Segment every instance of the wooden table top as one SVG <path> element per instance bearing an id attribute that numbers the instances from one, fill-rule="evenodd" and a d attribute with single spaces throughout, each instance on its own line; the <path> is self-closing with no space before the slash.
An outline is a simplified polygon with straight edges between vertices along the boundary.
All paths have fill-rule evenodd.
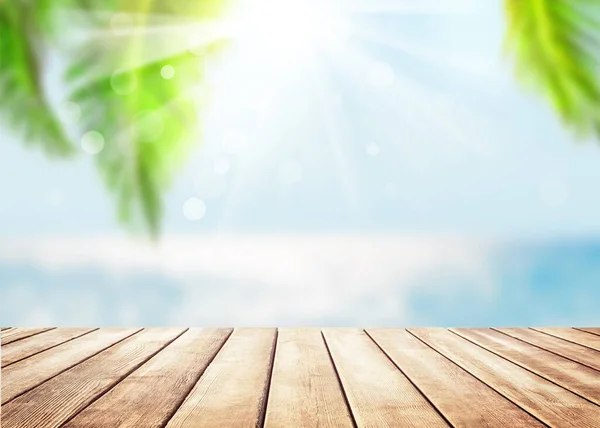
<path id="1" fill-rule="evenodd" d="M 329 328 L 320 329 L 262 328 L 2 328 L 1 381 L 1 426 L 7 428 L 92 427 L 96 428 L 255 427 L 551 427 L 600 428 L 600 328 L 550 328 L 450 329 L 434 328 L 378 329 Z"/>

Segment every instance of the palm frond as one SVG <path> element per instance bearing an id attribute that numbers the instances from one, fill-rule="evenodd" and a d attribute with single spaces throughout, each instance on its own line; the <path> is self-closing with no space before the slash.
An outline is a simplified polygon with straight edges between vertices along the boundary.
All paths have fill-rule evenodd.
<path id="1" fill-rule="evenodd" d="M 37 27 L 30 17 L 36 13 L 29 2 L 0 1 L 0 113 L 8 127 L 23 134 L 23 141 L 29 145 L 38 145 L 49 155 L 65 156 L 73 153 L 73 147 L 68 138 L 61 123 L 55 115 L 46 97 L 41 80 L 41 57 L 38 51 Z"/>
<path id="2" fill-rule="evenodd" d="M 600 137 L 600 4 L 595 0 L 505 0 L 506 11 L 509 24 L 507 36 L 507 46 L 515 57 L 517 76 L 521 82 L 538 93 L 549 101 L 564 123 L 579 138 Z"/>
<path id="3" fill-rule="evenodd" d="M 144 56 L 155 47 L 141 34 L 119 42 L 119 47 L 112 46 L 105 40 L 83 44 L 71 58 L 79 58 L 71 64 L 66 74 L 74 89 L 69 99 L 80 106 L 82 113 L 82 133 L 94 131 L 103 135 L 104 147 L 96 156 L 97 167 L 107 187 L 116 196 L 119 220 L 131 227 L 145 226 L 155 238 L 158 234 L 163 210 L 162 197 L 193 148 L 199 144 L 201 138 L 197 132 L 199 117 L 198 104 L 194 99 L 194 90 L 203 80 L 203 58 L 184 49 L 179 53 L 170 57 L 150 62 L 141 61 L 135 66 L 131 66 L 132 58 Z M 165 66 L 174 74 L 164 78 Z M 212 49 L 216 49 L 221 45 L 215 44 Z M 208 48 L 206 56 L 212 52 Z M 131 13 L 133 9 L 124 9 Z"/>

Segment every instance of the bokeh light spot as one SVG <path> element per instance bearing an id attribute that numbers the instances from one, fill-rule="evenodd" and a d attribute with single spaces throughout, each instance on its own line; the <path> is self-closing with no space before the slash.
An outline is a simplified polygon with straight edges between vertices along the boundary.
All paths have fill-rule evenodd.
<path id="1" fill-rule="evenodd" d="M 187 220 L 194 221 L 198 221 L 202 219 L 205 215 L 206 211 L 206 205 L 204 201 L 195 197 L 191 197 L 184 202 L 182 210 L 184 216 Z"/>
<path id="2" fill-rule="evenodd" d="M 105 143 L 104 138 L 102 134 L 96 131 L 89 131 L 84 134 L 81 139 L 81 146 L 84 151 L 89 154 L 94 155 L 98 154 L 103 150 Z"/>
<path id="3" fill-rule="evenodd" d="M 161 68 L 161 75 L 164 79 L 168 80 L 173 78 L 175 74 L 175 70 L 173 66 L 170 65 L 166 65 Z"/>
<path id="4" fill-rule="evenodd" d="M 164 130 L 164 121 L 162 115 L 156 111 L 152 111 L 144 111 L 138 114 L 134 123 L 135 134 L 138 139 L 144 142 L 154 142 L 160 138 Z"/>
<path id="5" fill-rule="evenodd" d="M 112 89 L 119 95 L 127 95 L 133 93 L 137 88 L 137 80 L 136 76 L 132 73 L 125 70 L 117 70 L 111 77 L 110 81 Z"/>
<path id="6" fill-rule="evenodd" d="M 366 153 L 370 156 L 375 156 L 379 153 L 380 149 L 378 145 L 377 144 L 373 142 L 369 142 L 365 147 Z"/>

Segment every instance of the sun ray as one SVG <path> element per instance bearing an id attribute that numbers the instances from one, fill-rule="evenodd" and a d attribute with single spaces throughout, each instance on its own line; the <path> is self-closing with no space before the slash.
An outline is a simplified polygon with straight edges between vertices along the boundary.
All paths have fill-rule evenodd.
<path id="1" fill-rule="evenodd" d="M 231 25 L 225 21 L 217 20 L 212 20 L 201 23 L 189 24 L 175 24 L 137 27 L 133 26 L 125 28 L 122 33 L 116 33 L 110 29 L 102 27 L 84 26 L 76 27 L 68 31 L 69 37 L 77 42 L 68 43 L 63 53 L 70 56 L 76 55 L 84 60 L 91 49 L 106 53 L 105 57 L 113 61 L 96 61 L 90 69 L 94 72 L 87 76 L 89 83 L 111 76 L 117 70 L 130 70 L 138 68 L 189 52 L 197 54 L 200 62 L 206 50 L 219 43 L 229 40 L 232 36 Z M 137 55 L 115 55 L 120 49 L 133 43 L 140 43 L 143 50 Z M 114 63 L 118 59 L 118 65 Z"/>
<path id="2" fill-rule="evenodd" d="M 486 122 L 490 128 L 497 128 L 490 123 L 490 118 L 510 114 L 500 100 L 511 88 L 509 80 L 501 75 L 489 71 L 490 67 L 484 65 L 474 64 L 470 66 L 464 66 L 473 62 L 467 57 L 458 60 L 448 57 L 442 53 L 434 52 L 423 46 L 411 44 L 401 39 L 388 40 L 377 35 L 372 41 L 378 41 L 382 46 L 386 46 L 413 56 L 429 60 L 431 63 L 439 66 L 439 72 L 445 74 L 451 69 L 469 77 L 468 83 L 470 94 L 469 98 L 462 99 L 460 103 L 443 90 L 435 91 L 425 85 L 407 73 L 395 73 L 404 85 L 421 92 L 414 98 L 414 102 L 424 106 L 427 111 L 431 105 L 434 110 L 444 109 L 443 117 L 463 116 L 462 122 L 468 122 L 468 117 L 476 117 L 479 123 Z M 368 33 L 359 29 L 356 33 L 363 34 L 369 39 Z M 372 59 L 363 58 L 358 61 L 372 61 Z M 393 96 L 400 96 L 395 92 Z M 478 101 L 474 100 L 477 94 Z"/>
<path id="3" fill-rule="evenodd" d="M 352 14 L 384 14 L 389 15 L 394 14 L 411 15 L 424 14 L 428 15 L 453 14 L 467 14 L 473 11 L 477 3 L 475 0 L 455 0 L 453 1 L 443 0 L 372 0 L 368 1 L 360 0 L 339 0 L 332 2 L 342 9 Z"/>
<path id="4" fill-rule="evenodd" d="M 330 61 L 338 74 L 350 77 L 357 90 L 365 91 L 369 84 L 363 78 L 373 73 L 369 68 L 376 64 L 375 79 L 393 79 L 393 85 L 371 89 L 358 108 L 372 108 L 375 100 L 388 108 L 385 113 L 366 112 L 373 120 L 367 124 L 373 135 L 401 120 L 403 141 L 392 145 L 417 164 L 440 152 L 451 153 L 457 145 L 466 151 L 481 148 L 468 122 L 464 121 L 463 107 L 447 96 L 433 91 L 400 70 L 376 62 L 369 49 L 358 49 L 357 45 L 377 45 L 439 67 L 440 71 L 454 70 L 483 82 L 493 81 L 496 76 L 480 64 L 444 55 L 400 37 L 392 39 L 375 30 L 356 25 L 352 17 L 376 13 L 397 14 L 432 14 L 469 13 L 474 7 L 473 1 L 446 2 L 430 0 L 417 2 L 407 0 L 359 2 L 292 0 L 240 0 L 237 6 L 220 19 L 192 20 L 187 18 L 152 14 L 144 17 L 144 26 L 139 26 L 140 16 L 123 14 L 99 14 L 91 20 L 74 12 L 73 31 L 90 46 L 99 45 L 116 52 L 124 44 L 134 42 L 141 46 L 135 55 L 116 59 L 120 70 L 131 70 L 191 51 L 198 54 L 198 61 L 203 63 L 202 80 L 189 96 L 198 96 L 198 107 L 205 106 L 204 91 L 208 86 L 213 88 L 212 106 L 201 113 L 198 123 L 205 123 L 203 160 L 211 160 L 213 156 L 227 156 L 233 166 L 227 174 L 227 191 L 219 201 L 209 206 L 219 210 L 218 230 L 225 230 L 232 225 L 259 188 L 269 181 L 275 165 L 305 142 L 298 137 L 290 144 L 284 134 L 299 121 L 291 116 L 289 104 L 298 100 L 294 87 L 302 87 L 314 104 L 312 123 L 324 136 L 307 142 L 313 144 L 327 143 L 334 178 L 344 200 L 356 215 L 362 213 L 359 199 L 361 188 L 353 161 L 358 148 L 363 157 L 366 142 L 358 138 L 342 106 L 330 94 L 343 88 L 332 73 Z M 267 112 L 268 121 L 255 120 L 252 126 L 245 128 L 237 124 L 250 104 L 261 104 L 269 96 L 278 108 Z M 248 134 L 246 153 L 228 153 L 221 144 L 232 130 Z M 224 40 L 231 41 L 221 61 L 204 54 L 204 50 Z M 98 62 L 93 78 L 107 78 L 115 72 L 115 64 Z M 425 130 L 438 127 L 439 141 L 420 141 Z M 124 129 L 119 138 L 125 140 L 131 129 Z M 174 68 L 166 76 L 178 75 Z"/>
<path id="5" fill-rule="evenodd" d="M 333 85 L 326 75 L 323 68 L 316 60 L 312 65 L 311 70 L 311 76 L 315 85 L 315 91 L 314 96 L 317 98 L 319 115 L 326 131 L 327 141 L 331 148 L 334 164 L 337 172 L 337 176 L 347 201 L 354 210 L 358 207 L 358 200 L 356 192 L 356 186 L 344 148 L 340 131 L 345 128 L 341 125 L 342 119 L 339 104 L 333 104 L 331 98 L 326 95 L 332 92 Z"/>
<path id="6" fill-rule="evenodd" d="M 403 100 L 402 106 L 394 105 L 393 108 L 398 112 L 402 111 L 409 121 L 407 125 L 421 124 L 423 130 L 437 125 L 443 129 L 443 134 L 451 137 L 452 148 L 461 147 L 471 153 L 487 156 L 493 148 L 489 142 L 485 142 L 470 130 L 473 126 L 472 117 L 477 116 L 477 113 L 463 106 L 450 96 L 443 93 L 433 91 L 417 80 L 411 78 L 395 69 L 393 76 L 393 83 L 385 87 L 385 97 L 389 100 Z M 338 63 L 339 71 L 350 74 L 354 82 L 363 82 L 366 86 L 365 77 L 369 72 L 369 64 L 378 64 L 375 60 L 364 52 L 353 49 L 348 51 L 343 63 Z M 447 139 L 443 138 L 437 145 L 447 144 Z M 461 122 L 463 126 L 456 124 Z"/>
<path id="7" fill-rule="evenodd" d="M 508 80 L 502 73 L 497 72 L 497 64 L 488 64 L 475 61 L 469 57 L 459 57 L 455 55 L 451 57 L 440 51 L 435 51 L 425 45 L 413 43 L 403 39 L 386 37 L 362 26 L 355 27 L 355 35 L 363 40 L 377 44 L 394 50 L 398 52 L 430 63 L 439 67 L 456 71 L 482 80 L 487 84 L 498 85 L 507 86 Z"/>
<path id="8" fill-rule="evenodd" d="M 305 55 L 301 67 L 287 68 L 292 64 L 276 64 L 272 57 L 273 51 L 261 52 L 261 46 L 255 46 L 257 39 L 236 40 L 237 50 L 233 49 L 228 54 L 237 55 L 241 67 L 247 61 L 255 60 L 252 67 L 261 72 L 265 81 L 273 89 L 287 84 L 296 77 L 302 80 L 308 78 L 312 80 L 314 89 L 309 92 L 316 101 L 316 115 L 321 118 L 326 139 L 330 146 L 337 177 L 346 200 L 353 209 L 358 207 L 357 186 L 345 151 L 356 143 L 348 133 L 340 134 L 340 129 L 344 128 L 344 118 L 339 106 L 328 96 L 332 91 L 332 82 L 325 72 L 322 57 L 337 58 L 339 66 L 346 72 L 361 73 L 372 60 L 363 54 L 353 56 L 344 51 L 323 51 L 324 46 L 311 46 L 310 55 Z M 464 142 L 472 138 L 466 135 L 461 128 L 444 117 L 450 117 L 456 106 L 448 104 L 448 99 L 418 90 L 413 82 L 404 77 L 400 84 L 386 95 L 388 99 L 409 99 L 416 111 L 402 111 L 406 124 L 418 139 L 420 123 L 421 129 L 428 123 L 435 123 L 453 140 Z M 252 148 L 251 155 L 238 158 L 240 167 L 238 173 L 230 186 L 221 213 L 220 226 L 225 227 L 242 203 L 240 199 L 252 181 L 256 182 L 256 178 L 272 159 L 266 153 L 272 145 L 267 141 L 261 141 L 258 146 Z M 228 74 L 218 70 L 215 72 L 224 76 L 222 83 L 250 79 L 247 68 L 238 67 L 235 73 Z M 405 45 L 401 47 L 414 55 L 418 54 L 419 47 Z M 461 70 L 460 64 L 451 62 L 447 64 L 441 61 L 441 66 L 453 66 Z M 354 28 L 353 38 L 367 34 Z M 433 59 L 432 52 L 421 52 L 422 57 Z M 423 96 L 437 104 L 433 108 L 430 103 L 421 101 Z M 265 128 L 259 138 L 269 140 Z M 478 74 L 479 70 L 467 68 L 467 72 Z M 355 61 L 362 62 L 362 66 L 356 67 Z M 271 118 L 271 126 L 278 121 Z M 269 48 L 276 49 L 277 45 Z"/>

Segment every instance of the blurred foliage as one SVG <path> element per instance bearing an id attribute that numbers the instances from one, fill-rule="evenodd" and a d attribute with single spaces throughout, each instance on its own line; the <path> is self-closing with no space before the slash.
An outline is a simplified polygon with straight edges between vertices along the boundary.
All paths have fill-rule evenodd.
<path id="1" fill-rule="evenodd" d="M 221 48 L 225 41 L 216 42 L 199 51 L 190 52 L 185 43 L 177 53 L 156 57 L 157 37 L 148 37 L 149 17 L 180 18 L 184 22 L 200 23 L 204 19 L 217 18 L 225 11 L 225 0 L 212 1 L 106 0 L 2 0 L 0 6 L 0 112 L 10 128 L 21 132 L 25 143 L 36 143 L 48 154 L 66 156 L 75 152 L 75 147 L 87 132 L 92 131 L 103 141 L 102 150 L 95 155 L 95 161 L 104 183 L 115 197 L 120 221 L 132 229 L 142 228 L 155 238 L 159 234 L 163 209 L 161 198 L 199 140 L 198 126 L 199 106 L 194 97 L 203 78 L 203 65 L 206 58 Z M 70 63 L 64 76 L 69 92 L 68 100 L 80 110 L 81 116 L 75 138 L 71 138 L 52 107 L 41 81 L 47 47 L 62 49 Z M 81 11 L 88 21 L 86 28 L 96 31 L 96 37 L 88 37 L 68 48 L 61 46 L 58 40 L 65 21 L 65 12 Z M 111 34 L 110 17 L 123 13 L 130 20 L 127 37 L 115 37 Z M 161 36 L 168 45 L 168 33 Z M 162 73 L 167 66 L 167 79 Z"/>
<path id="2" fill-rule="evenodd" d="M 11 128 L 21 132 L 26 143 L 41 145 L 47 154 L 63 156 L 74 153 L 72 144 L 66 135 L 62 125 L 51 108 L 45 96 L 42 86 L 42 67 L 40 59 L 40 47 L 38 42 L 41 36 L 37 23 L 31 21 L 31 16 L 36 16 L 34 5 L 29 2 L 3 1 L 0 5 L 0 109 Z"/>
<path id="3" fill-rule="evenodd" d="M 551 104 L 568 128 L 572 130 L 575 136 L 582 139 L 593 138 L 600 139 L 600 0 L 505 0 L 508 21 L 507 46 L 515 58 L 517 77 L 525 86 L 534 90 Z"/>
<path id="4" fill-rule="evenodd" d="M 130 228 L 142 227 L 154 237 L 158 236 L 163 212 L 161 197 L 199 140 L 198 134 L 199 106 L 193 89 L 203 80 L 203 62 L 222 48 L 224 41 L 212 43 L 199 55 L 183 48 L 175 54 L 151 60 L 156 41 L 146 35 L 151 16 L 180 18 L 189 23 L 224 16 L 230 0 L 0 0 L 0 113 L 8 126 L 23 135 L 24 144 L 37 146 L 48 155 L 66 157 L 75 153 L 82 136 L 89 131 L 95 131 L 103 137 L 104 147 L 95 157 L 101 177 L 116 199 L 119 219 Z M 507 46 L 515 61 L 518 79 L 548 101 L 575 135 L 582 138 L 600 137 L 600 36 L 598 0 L 505 0 L 508 21 Z M 49 101 L 42 80 L 48 46 L 60 47 L 59 38 L 63 29 L 71 27 L 63 15 L 70 10 L 84 11 L 91 28 L 101 29 L 97 36 L 86 39 L 69 49 L 66 56 L 70 62 L 65 78 L 70 92 L 68 99 L 81 109 L 81 120 L 75 137 L 71 136 Z M 106 17 L 122 12 L 133 17 L 134 35 L 126 38 L 107 38 L 110 24 Z M 173 76 L 167 79 L 160 75 L 164 67 L 172 67 Z"/>

